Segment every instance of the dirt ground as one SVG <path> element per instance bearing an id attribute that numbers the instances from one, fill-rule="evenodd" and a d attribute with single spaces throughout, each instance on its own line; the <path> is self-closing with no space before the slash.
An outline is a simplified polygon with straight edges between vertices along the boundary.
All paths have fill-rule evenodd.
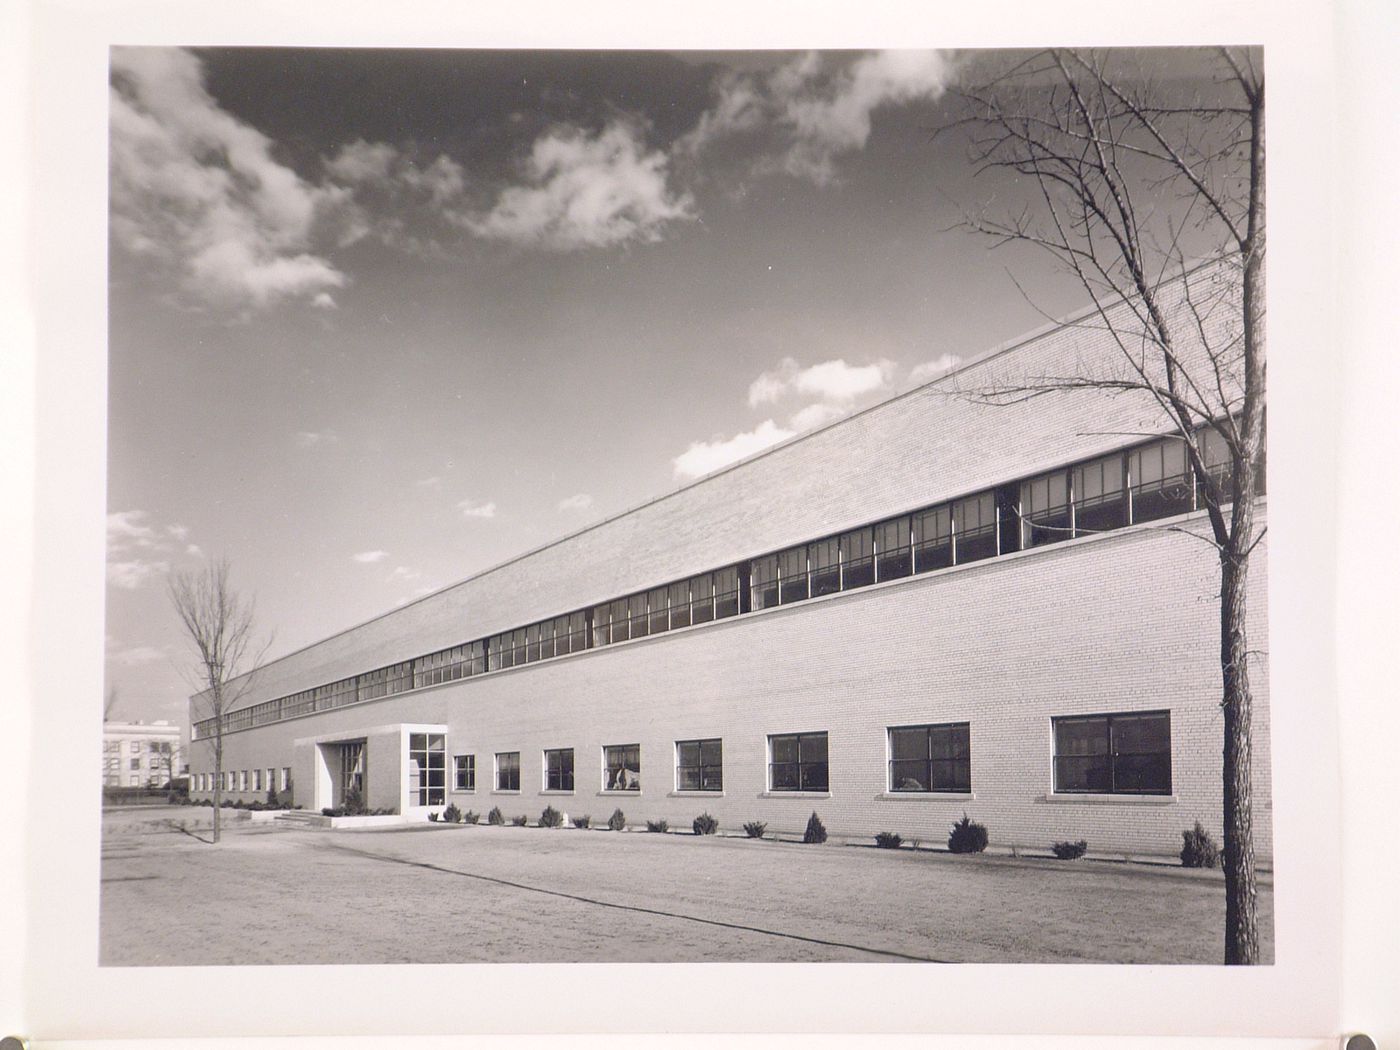
<path id="1" fill-rule="evenodd" d="M 562 962 L 849 961 L 1219 963 L 1225 908 L 1220 873 L 1089 861 L 1067 862 L 648 833 L 428 824 L 382 830 L 326 831 L 227 822 L 221 844 L 208 845 L 209 811 L 175 808 L 105 816 L 101 874 L 101 964 L 114 965 Z M 1272 882 L 1260 881 L 1259 913 L 1264 959 L 1272 961 Z"/>

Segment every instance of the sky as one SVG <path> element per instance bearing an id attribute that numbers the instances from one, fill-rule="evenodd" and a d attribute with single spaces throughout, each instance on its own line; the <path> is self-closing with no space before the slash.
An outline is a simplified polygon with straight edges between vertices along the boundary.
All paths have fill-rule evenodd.
<path id="1" fill-rule="evenodd" d="M 115 718 L 185 721 L 191 656 L 165 592 L 166 575 L 226 556 L 272 659 L 915 385 L 1084 304 L 1084 295 L 1031 248 L 993 245 L 956 226 L 967 209 L 1014 206 L 1018 187 L 975 176 L 963 140 L 945 132 L 950 91 L 978 57 L 938 52 L 567 52 L 114 48 L 111 58 L 107 682 Z"/>

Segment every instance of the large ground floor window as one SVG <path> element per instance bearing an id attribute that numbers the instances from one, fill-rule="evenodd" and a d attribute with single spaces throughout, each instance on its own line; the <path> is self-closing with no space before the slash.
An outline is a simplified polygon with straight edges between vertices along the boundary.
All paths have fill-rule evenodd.
<path id="1" fill-rule="evenodd" d="M 497 791 L 518 791 L 520 786 L 519 759 L 519 752 L 506 752 L 495 754 L 495 787 Z"/>
<path id="2" fill-rule="evenodd" d="M 721 791 L 723 786 L 722 739 L 678 741 L 676 745 L 677 778 L 676 783 L 677 791 Z"/>
<path id="3" fill-rule="evenodd" d="M 969 723 L 894 727 L 889 729 L 890 764 L 889 769 L 889 790 L 893 792 L 967 792 L 971 791 L 970 770 Z"/>
<path id="4" fill-rule="evenodd" d="M 454 773 L 453 790 L 466 792 L 475 791 L 475 754 L 454 756 Z"/>
<path id="5" fill-rule="evenodd" d="M 574 752 L 572 748 L 548 750 L 544 751 L 545 789 L 552 791 L 574 791 Z"/>
<path id="6" fill-rule="evenodd" d="M 770 791 L 817 791 L 824 792 L 829 790 L 827 732 L 770 736 Z"/>
<path id="7" fill-rule="evenodd" d="M 1059 793 L 1171 794 L 1171 740 L 1169 711 L 1156 711 L 1053 718 L 1055 748 L 1054 767 L 1054 790 Z"/>
<path id="8" fill-rule="evenodd" d="M 614 791 L 640 791 L 640 748 L 638 744 L 608 746 L 604 747 L 604 789 Z"/>
<path id="9" fill-rule="evenodd" d="M 445 781 L 446 773 L 445 750 L 445 738 L 443 734 L 415 733 L 410 735 L 409 758 L 409 792 L 410 804 L 421 806 L 442 804 L 445 800 Z"/>

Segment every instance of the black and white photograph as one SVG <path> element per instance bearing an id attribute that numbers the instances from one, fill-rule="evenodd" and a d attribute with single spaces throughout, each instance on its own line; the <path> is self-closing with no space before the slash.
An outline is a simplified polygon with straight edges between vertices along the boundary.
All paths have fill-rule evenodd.
<path id="1" fill-rule="evenodd" d="M 0 450 L 11 500 L 0 500 L 2 661 L 22 687 L 0 728 L 0 1050 L 342 1046 L 770 1046 L 809 1050 L 866 1037 L 941 1050 L 1134 1046 L 1366 1050 L 1392 1042 L 1400 901 L 1395 896 L 1394 557 L 1381 537 L 1395 515 L 1394 316 L 1386 12 L 1365 0 L 947 5 L 806 3 L 701 6 L 303 2 L 293 5 L 28 0 L 0 15 L 0 113 L 21 146 L 0 214 L 18 221 L 1 282 Z"/>
<path id="2" fill-rule="evenodd" d="M 111 51 L 108 575 L 101 960 L 107 966 L 319 963 L 835 961 L 1270 964 L 1273 958 L 1267 596 L 1265 58 L 1261 48 L 657 52 L 118 47 Z"/>

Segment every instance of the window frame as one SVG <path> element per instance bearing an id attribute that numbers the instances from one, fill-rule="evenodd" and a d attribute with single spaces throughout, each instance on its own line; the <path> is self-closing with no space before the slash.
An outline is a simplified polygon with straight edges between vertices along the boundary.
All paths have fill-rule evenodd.
<path id="1" fill-rule="evenodd" d="M 407 759 L 410 769 L 416 755 L 423 755 L 423 760 L 419 765 L 419 779 L 417 789 L 410 786 L 405 789 L 410 797 L 409 805 L 418 807 L 440 805 L 446 802 L 447 787 L 446 734 L 424 730 L 409 733 Z M 440 757 L 440 764 L 434 766 L 434 756 Z M 421 747 L 416 745 L 416 741 L 421 738 L 423 742 Z"/>
<path id="2" fill-rule="evenodd" d="M 886 726 L 887 764 L 886 791 L 891 794 L 904 795 L 931 795 L 972 794 L 970 721 Z M 919 759 L 898 759 L 895 752 L 895 733 L 925 731 L 927 738 L 927 757 Z M 932 753 L 933 731 L 953 731 L 962 730 L 961 744 L 964 754 L 950 758 L 935 758 Z M 896 764 L 908 764 L 923 762 L 928 769 L 924 782 L 928 786 L 917 788 L 903 788 L 896 786 Z M 961 764 L 966 767 L 966 779 L 952 787 L 935 787 L 934 767 L 940 763 L 955 765 Z"/>
<path id="3" fill-rule="evenodd" d="M 768 776 L 767 789 L 770 794 L 830 794 L 830 755 L 829 730 L 788 733 L 775 733 L 767 735 L 768 764 Z M 797 787 L 779 787 L 775 785 L 775 769 L 780 766 L 796 766 Z M 823 756 L 821 760 L 804 760 L 802 754 L 803 740 L 820 738 L 823 743 Z M 795 761 L 775 761 L 775 747 L 780 741 L 795 740 L 797 748 Z M 808 785 L 805 769 L 810 766 L 814 768 L 818 766 L 825 767 L 822 786 Z"/>
<path id="4" fill-rule="evenodd" d="M 640 769 L 640 742 L 620 745 L 603 745 L 601 749 L 602 767 L 601 780 L 603 792 L 624 795 L 637 795 L 641 792 Z M 629 750 L 635 753 L 635 786 L 631 787 L 624 786 L 620 787 L 613 786 L 613 782 L 619 778 L 613 775 L 610 760 L 610 752 L 623 752 L 622 762 L 617 768 L 619 772 L 628 769 L 626 762 L 626 754 Z M 626 784 L 626 778 L 622 777 L 623 783 Z"/>
<path id="5" fill-rule="evenodd" d="M 699 738 L 675 741 L 675 791 L 680 792 L 714 795 L 723 794 L 723 737 Z M 682 748 L 692 746 L 698 749 L 696 763 L 687 764 L 682 761 Z M 718 752 L 718 761 L 706 763 L 705 758 L 705 745 L 716 745 Z M 698 786 L 688 787 L 683 784 L 683 773 L 687 770 L 695 770 L 695 782 Z M 717 770 L 714 786 L 707 786 L 707 770 Z"/>
<path id="6" fill-rule="evenodd" d="M 496 752 L 494 756 L 493 771 L 493 793 L 520 793 L 520 751 L 516 751 Z M 507 778 L 504 783 L 508 784 L 512 779 L 514 786 L 503 786 L 503 775 Z M 502 759 L 514 761 L 503 763 Z"/>
<path id="7" fill-rule="evenodd" d="M 461 753 L 453 755 L 452 776 L 452 792 L 457 793 L 476 793 L 476 753 Z"/>
<path id="8" fill-rule="evenodd" d="M 576 775 L 575 749 L 571 747 L 547 749 L 543 750 L 542 773 L 542 790 L 546 793 L 573 794 L 575 790 Z M 554 765 L 556 759 L 558 764 L 556 769 Z"/>
<path id="9" fill-rule="evenodd" d="M 1174 792 L 1173 744 L 1171 732 L 1171 709 L 1153 709 L 1140 711 L 1133 710 L 1057 716 L 1051 716 L 1052 794 L 1060 796 L 1109 795 L 1125 797 L 1172 797 Z M 1164 721 L 1166 729 L 1165 751 L 1135 751 L 1120 755 L 1117 750 L 1113 729 L 1114 721 L 1138 721 L 1159 718 Z M 1154 756 L 1165 756 L 1166 783 L 1163 789 L 1136 790 L 1119 788 L 1117 784 L 1117 759 L 1122 757 Z M 1100 721 L 1104 722 L 1107 750 L 1102 753 L 1092 752 L 1087 755 L 1061 755 L 1059 728 L 1063 725 Z M 1108 759 L 1108 787 L 1069 788 L 1062 786 L 1062 760 L 1102 757 Z"/>

